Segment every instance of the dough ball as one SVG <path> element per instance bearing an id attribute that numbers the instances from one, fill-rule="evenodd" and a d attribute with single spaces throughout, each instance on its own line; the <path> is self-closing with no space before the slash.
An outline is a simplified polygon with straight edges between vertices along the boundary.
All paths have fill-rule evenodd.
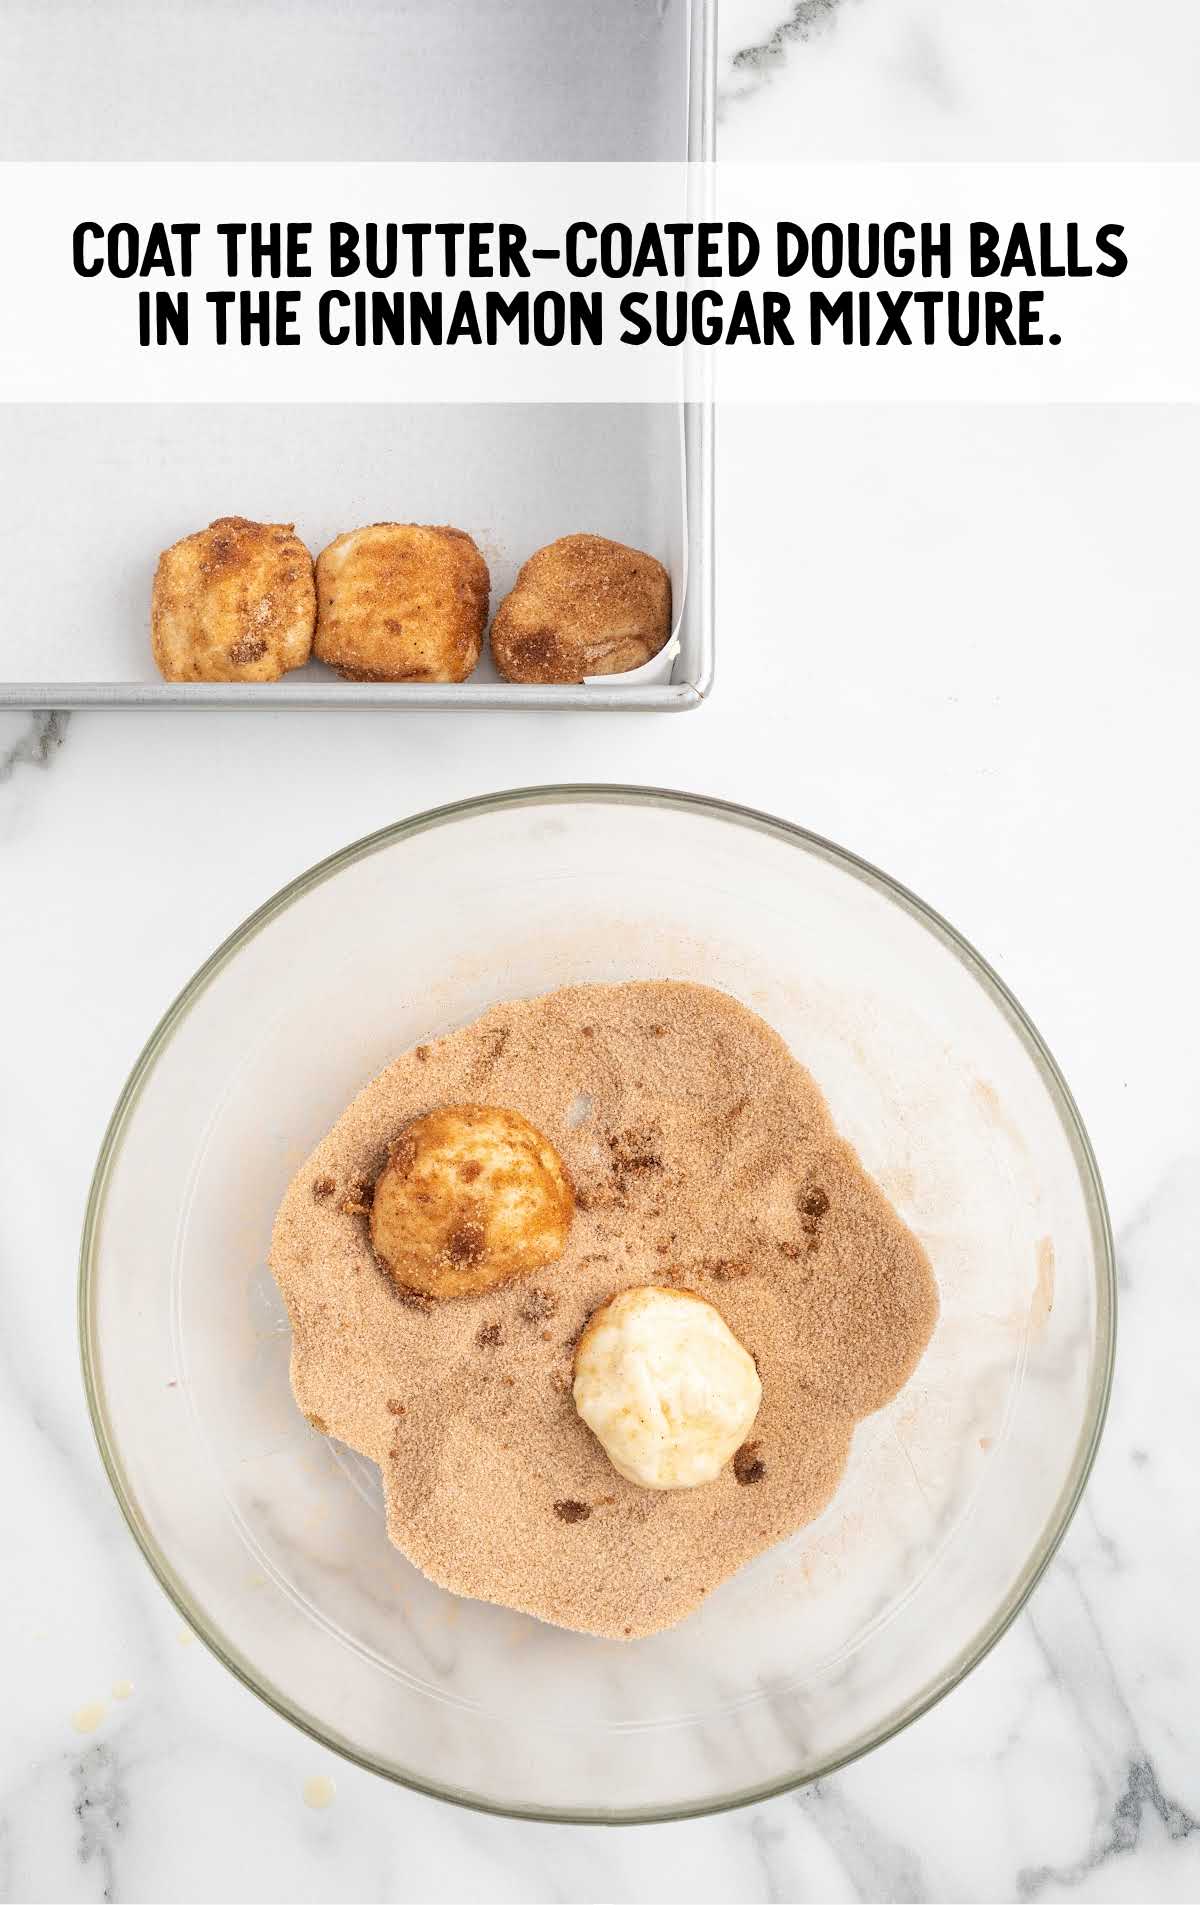
<path id="1" fill-rule="evenodd" d="M 574 1210 L 574 1194 L 567 1172 L 554 1146 L 524 1118 L 511 1110 L 468 1104 L 442 1107 L 410 1122 L 391 1147 L 388 1162 L 376 1183 L 370 1218 L 371 1238 L 377 1256 L 394 1280 L 410 1290 L 440 1299 L 481 1293 L 552 1264 L 564 1251 Z"/>
<path id="2" fill-rule="evenodd" d="M 712 1306 L 688 1290 L 642 1286 L 619 1293 L 592 1315 L 576 1349 L 573 1395 L 579 1415 L 600 1441 L 614 1467 L 625 1479 L 651 1489 L 689 1488 L 714 1480 L 745 1439 L 758 1413 L 762 1392 L 756 1364 Z"/>
<path id="3" fill-rule="evenodd" d="M 380 523 L 341 534 L 320 554 L 317 564 L 318 618 L 314 653 L 349 680 L 374 681 L 462 682 L 478 664 L 489 601 L 490 577 L 486 563 L 471 537 L 455 527 Z"/>
<path id="4" fill-rule="evenodd" d="M 153 589 L 151 625 L 154 660 L 166 680 L 189 682 L 271 682 L 308 661 L 312 645 L 316 608 L 312 557 L 289 524 L 260 523 L 239 517 L 225 517 L 171 545 L 159 558 Z"/>
<path id="5" fill-rule="evenodd" d="M 664 648 L 671 630 L 672 595 L 669 574 L 657 559 L 641 551 L 591 534 L 573 534 L 555 541 L 535 553 L 522 567 L 512 590 L 499 607 L 490 636 L 498 671 L 509 680 L 528 683 L 581 682 L 585 677 L 621 673 L 641 666 Z"/>

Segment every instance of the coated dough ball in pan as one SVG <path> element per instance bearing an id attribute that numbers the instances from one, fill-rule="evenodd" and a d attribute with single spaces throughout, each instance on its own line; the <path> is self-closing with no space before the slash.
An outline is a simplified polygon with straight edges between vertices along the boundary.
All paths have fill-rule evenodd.
<path id="1" fill-rule="evenodd" d="M 522 567 L 513 588 L 498 609 L 490 637 L 499 673 L 512 681 L 529 683 L 580 682 L 586 677 L 627 672 L 652 659 L 666 645 L 671 629 L 672 595 L 670 578 L 662 563 L 647 553 L 595 535 L 573 533 L 538 550 Z"/>
<path id="2" fill-rule="evenodd" d="M 308 661 L 312 644 L 316 610 L 312 557 L 289 524 L 257 522 L 235 516 L 222 518 L 170 546 L 160 555 L 153 587 L 151 630 L 154 659 L 165 680 L 178 682 L 272 682 Z"/>
<path id="3" fill-rule="evenodd" d="M 317 564 L 318 618 L 314 653 L 346 678 L 359 681 L 457 683 L 469 677 L 479 659 L 491 588 L 488 568 L 472 537 L 452 526 L 378 523 L 342 534 L 320 553 Z"/>

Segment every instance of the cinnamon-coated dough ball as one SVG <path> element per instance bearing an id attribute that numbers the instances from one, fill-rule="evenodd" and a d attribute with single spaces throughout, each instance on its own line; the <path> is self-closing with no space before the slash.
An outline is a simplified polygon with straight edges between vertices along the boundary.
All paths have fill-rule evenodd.
<path id="1" fill-rule="evenodd" d="M 509 680 L 528 683 L 581 682 L 585 677 L 621 673 L 641 666 L 662 650 L 670 635 L 672 603 L 671 579 L 663 565 L 649 554 L 595 535 L 573 533 L 538 550 L 522 567 L 512 590 L 499 607 L 490 636 L 498 671 Z"/>
<path id="2" fill-rule="evenodd" d="M 290 524 L 262 523 L 235 516 L 223 518 L 173 544 L 160 555 L 153 587 L 151 628 L 154 659 L 165 680 L 185 682 L 271 682 L 308 661 L 313 639 L 316 608 L 312 557 Z"/>
<path id="3" fill-rule="evenodd" d="M 471 536 L 452 526 L 378 523 L 342 534 L 320 553 L 317 564 L 318 620 L 313 652 L 349 680 L 459 683 L 469 677 L 479 659 L 490 594 L 489 569 Z"/>
<path id="4" fill-rule="evenodd" d="M 717 1310 L 692 1291 L 643 1285 L 618 1294 L 591 1316 L 576 1349 L 573 1394 L 578 1413 L 599 1440 L 615 1469 L 627 1480 L 655 1490 L 692 1487 L 714 1480 L 743 1442 L 757 1415 L 763 1393 L 755 1362 L 731 1332 Z"/>
<path id="5" fill-rule="evenodd" d="M 438 1299 L 481 1293 L 553 1263 L 564 1251 L 575 1205 L 569 1176 L 554 1146 L 522 1116 L 508 1109 L 466 1104 L 439 1108 L 409 1123 L 390 1148 L 388 1161 L 376 1184 L 369 1223 L 375 1253 L 394 1280 L 408 1289 Z"/>

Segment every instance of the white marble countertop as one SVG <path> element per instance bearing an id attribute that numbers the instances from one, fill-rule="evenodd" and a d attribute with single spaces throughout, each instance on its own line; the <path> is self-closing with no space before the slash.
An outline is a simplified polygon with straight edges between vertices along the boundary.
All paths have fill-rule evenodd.
<path id="1" fill-rule="evenodd" d="M 1200 1595 L 1200 1511 L 1194 1477 L 1200 1098 L 1195 999 L 1199 832 L 1191 485 L 1200 433 L 1193 411 L 876 410 L 726 413 L 719 431 L 719 682 L 710 705 L 688 718 L 212 715 L 0 716 L 1 969 L 5 996 L 0 1222 L 5 1301 L 0 1370 L 9 1541 L 0 1587 L 6 1725 L 0 1733 L 0 1896 L 8 1899 L 1140 1900 L 1200 1897 L 1200 1647 L 1190 1609 Z M 1080 1514 L 1027 1610 L 980 1668 L 937 1709 L 877 1753 L 809 1790 L 712 1821 L 619 1831 L 532 1826 L 475 1816 L 401 1791 L 336 1760 L 257 1703 L 181 1627 L 132 1546 L 103 1477 L 81 1396 L 74 1313 L 76 1240 L 96 1145 L 133 1057 L 164 1006 L 216 943 L 271 891 L 338 845 L 403 814 L 487 789 L 562 778 L 653 782 L 731 797 L 797 820 L 872 859 L 934 903 L 988 956 L 1034 1017 L 1071 1082 L 1096 1145 L 1117 1231 L 1123 1303 L 1115 1396 L 1105 1441 Z M 798 0 L 726 0 L 722 151 L 923 156 L 1197 157 L 1195 9 L 1161 2 L 1134 19 L 1120 0 Z M 310 1779 L 333 1781 L 330 1806 L 304 1804 Z"/>

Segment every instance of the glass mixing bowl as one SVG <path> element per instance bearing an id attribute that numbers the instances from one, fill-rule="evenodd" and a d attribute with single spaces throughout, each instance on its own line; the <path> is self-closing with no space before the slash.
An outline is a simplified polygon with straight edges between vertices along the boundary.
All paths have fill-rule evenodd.
<path id="1" fill-rule="evenodd" d="M 216 1654 L 263 1699 L 330 1747 L 389 1777 L 453 1800 L 526 1816 L 605 1821 L 676 1817 L 751 1800 L 825 1773 L 891 1735 L 953 1686 L 1001 1635 L 1045 1566 L 1080 1496 L 1103 1420 L 1113 1352 L 1114 1269 L 1103 1195 L 1080 1117 L 1039 1035 L 980 957 L 915 897 L 844 851 L 769 817 L 695 797 L 633 789 L 564 786 L 467 801 L 385 829 L 309 870 L 248 920 L 194 977 L 153 1034 L 119 1101 L 99 1159 L 82 1239 L 81 1322 L 86 1386 L 104 1461 L 131 1529 L 167 1592 Z M 387 1542 L 376 1469 L 310 1428 L 290 1397 L 288 1321 L 265 1262 L 274 1211 L 289 1179 L 359 1086 L 401 1050 L 471 1019 L 491 1003 L 576 982 L 682 978 L 725 988 L 768 1019 L 821 1084 L 839 1127 L 928 1249 L 941 1288 L 941 1321 L 913 1380 L 891 1405 L 859 1425 L 842 1487 L 819 1520 L 746 1567 L 674 1631 L 626 1645 L 576 1635 L 435 1588 Z"/>

